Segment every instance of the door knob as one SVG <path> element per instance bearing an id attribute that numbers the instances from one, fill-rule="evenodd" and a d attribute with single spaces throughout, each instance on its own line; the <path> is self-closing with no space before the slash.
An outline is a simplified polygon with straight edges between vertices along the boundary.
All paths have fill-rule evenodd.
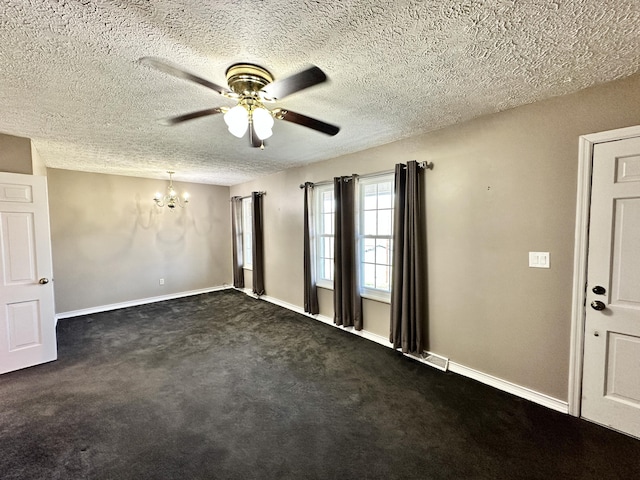
<path id="1" fill-rule="evenodd" d="M 600 311 L 605 309 L 606 307 L 606 305 L 602 302 L 598 300 L 593 300 L 595 301 L 591 302 L 591 307 L 595 310 L 596 310 Z"/>
<path id="2" fill-rule="evenodd" d="M 597 295 L 603 295 L 606 293 L 606 289 L 603 287 L 598 285 L 598 286 L 593 287 L 592 292 Z"/>
<path id="3" fill-rule="evenodd" d="M 49 283 L 49 279 L 44 277 L 39 279 L 39 283 L 43 285 Z"/>

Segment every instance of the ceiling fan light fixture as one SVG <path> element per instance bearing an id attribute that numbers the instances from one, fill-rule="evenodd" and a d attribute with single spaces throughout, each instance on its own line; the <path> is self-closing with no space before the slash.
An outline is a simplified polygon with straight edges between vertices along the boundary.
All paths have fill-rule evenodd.
<path id="1" fill-rule="evenodd" d="M 271 113 L 267 109 L 260 107 L 254 109 L 252 115 L 253 126 L 257 136 L 260 140 L 264 140 L 272 136 L 272 128 L 274 124 L 274 119 Z"/>
<path id="2" fill-rule="evenodd" d="M 247 130 L 249 122 L 249 117 L 247 109 L 241 105 L 237 105 L 229 110 L 224 114 L 224 119 L 230 133 L 239 138 L 243 137 Z"/>

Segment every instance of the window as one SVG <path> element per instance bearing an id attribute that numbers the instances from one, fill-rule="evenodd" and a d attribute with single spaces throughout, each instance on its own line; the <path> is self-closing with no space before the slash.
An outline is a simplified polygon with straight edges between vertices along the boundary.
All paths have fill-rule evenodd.
<path id="1" fill-rule="evenodd" d="M 358 223 L 357 227 L 358 257 L 360 268 L 360 289 L 363 296 L 383 301 L 390 301 L 393 249 L 392 235 L 393 227 L 394 183 L 393 173 L 386 175 L 360 179 L 358 185 Z M 315 234 L 317 285 L 321 287 L 332 288 L 334 277 L 334 221 L 335 213 L 333 184 L 315 187 L 315 214 L 316 230 Z"/>
<path id="2" fill-rule="evenodd" d="M 316 187 L 315 201 L 316 223 L 316 259 L 317 285 L 328 288 L 333 287 L 334 271 L 334 196 L 333 184 Z"/>
<path id="3" fill-rule="evenodd" d="M 359 180 L 359 224 L 358 232 L 361 293 L 366 296 L 385 301 L 390 299 L 393 250 L 392 234 L 393 230 L 393 193 L 394 182 L 393 175 L 384 175 Z"/>
<path id="4" fill-rule="evenodd" d="M 243 263 L 243 267 L 247 269 L 252 269 L 252 201 L 251 197 L 242 198 L 242 243 Z"/>

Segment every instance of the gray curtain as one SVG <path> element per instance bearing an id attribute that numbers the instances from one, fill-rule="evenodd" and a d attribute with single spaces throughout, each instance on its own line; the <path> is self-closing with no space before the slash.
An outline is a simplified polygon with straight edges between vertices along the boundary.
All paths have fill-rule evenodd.
<path id="1" fill-rule="evenodd" d="M 264 280 L 263 233 L 262 206 L 262 202 L 263 192 L 252 192 L 252 239 L 253 243 L 252 248 L 253 272 L 253 293 L 259 296 L 265 294 Z"/>
<path id="2" fill-rule="evenodd" d="M 426 269 L 424 254 L 425 239 L 423 237 L 424 222 L 421 205 L 419 169 L 417 161 L 409 161 L 407 165 L 397 164 L 395 170 L 395 194 L 393 242 L 393 267 L 391 299 L 390 339 L 395 349 L 401 348 L 404 353 L 422 353 L 425 343 L 423 336 L 426 332 L 426 318 L 427 310 L 425 306 L 427 294 Z"/>
<path id="3" fill-rule="evenodd" d="M 307 181 L 304 186 L 304 311 L 314 315 L 319 313 L 319 308 L 316 283 L 315 267 L 314 256 L 315 244 L 314 240 L 315 236 L 312 214 L 314 206 L 313 199 L 313 183 Z"/>
<path id="4" fill-rule="evenodd" d="M 348 327 L 353 326 L 357 330 L 361 330 L 363 326 L 362 311 L 362 302 L 358 285 L 358 268 L 356 250 L 355 215 L 355 183 L 357 176 L 348 177 L 334 177 L 335 218 L 334 259 L 335 264 L 334 277 L 334 324 Z"/>
<path id="5" fill-rule="evenodd" d="M 244 288 L 244 276 L 242 252 L 242 197 L 231 197 L 231 218 L 233 257 L 233 285 L 237 288 Z"/>

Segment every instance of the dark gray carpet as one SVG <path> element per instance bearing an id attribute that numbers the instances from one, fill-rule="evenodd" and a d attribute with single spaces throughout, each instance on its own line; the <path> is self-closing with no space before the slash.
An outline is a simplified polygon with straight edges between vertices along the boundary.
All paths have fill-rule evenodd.
<path id="1" fill-rule="evenodd" d="M 233 290 L 214 293 L 59 321 L 58 329 L 59 361 L 0 376 L 0 479 L 561 479 L 640 479 L 640 441 L 547 409 L 454 374 L 446 374 L 404 358 L 394 351 Z"/>

